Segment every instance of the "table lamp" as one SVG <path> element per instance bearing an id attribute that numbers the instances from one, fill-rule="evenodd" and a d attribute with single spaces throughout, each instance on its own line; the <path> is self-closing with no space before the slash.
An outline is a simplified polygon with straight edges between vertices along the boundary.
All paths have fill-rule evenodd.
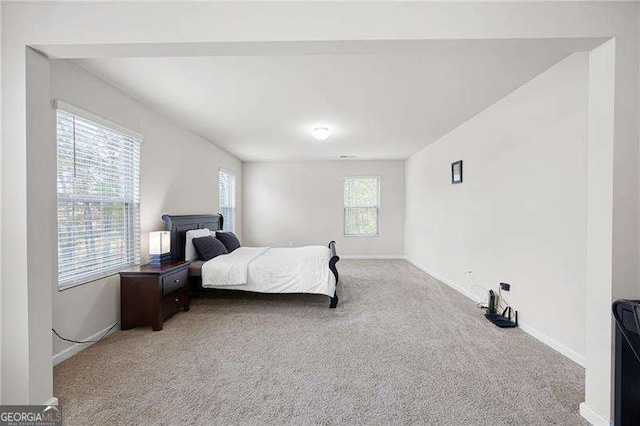
<path id="1" fill-rule="evenodd" d="M 171 262 L 170 243 L 170 232 L 166 231 L 149 232 L 149 247 L 150 265 L 155 266 L 161 266 Z"/>

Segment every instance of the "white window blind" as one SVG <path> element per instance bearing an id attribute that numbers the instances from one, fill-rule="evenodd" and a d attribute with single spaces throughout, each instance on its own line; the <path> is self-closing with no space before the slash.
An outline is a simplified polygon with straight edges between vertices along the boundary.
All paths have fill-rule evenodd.
<path id="1" fill-rule="evenodd" d="M 236 191 L 236 180 L 235 175 L 220 168 L 219 173 L 219 210 L 223 217 L 223 230 L 226 231 L 235 232 L 235 215 L 236 201 L 235 197 Z"/>
<path id="2" fill-rule="evenodd" d="M 96 117 L 88 113 L 81 116 L 76 108 L 62 108 L 59 103 L 57 111 L 57 172 L 58 216 L 58 286 L 65 287 L 80 284 L 113 274 L 120 270 L 140 263 L 139 190 L 140 137 L 125 130 L 98 123 Z"/>
<path id="3" fill-rule="evenodd" d="M 379 221 L 380 199 L 379 195 L 380 181 L 378 177 L 353 177 L 344 179 L 344 233 L 348 236 L 375 236 L 379 234 Z"/>

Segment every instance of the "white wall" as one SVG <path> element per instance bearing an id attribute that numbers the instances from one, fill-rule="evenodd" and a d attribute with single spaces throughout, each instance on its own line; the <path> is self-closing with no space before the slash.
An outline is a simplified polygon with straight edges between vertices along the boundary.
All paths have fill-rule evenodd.
<path id="1" fill-rule="evenodd" d="M 612 255 L 602 261 L 612 265 L 611 275 L 597 283 L 610 289 L 613 297 L 637 298 L 640 291 L 639 220 L 638 113 L 639 73 L 638 4 L 634 2 L 500 2 L 350 3 L 301 4 L 297 3 L 216 3 L 194 2 L 167 3 L 19 2 L 1 2 L 3 19 L 2 38 L 2 138 L 1 142 L 2 202 L 1 226 L 2 336 L 3 403 L 39 403 L 52 392 L 51 375 L 39 377 L 34 374 L 46 360 L 30 353 L 23 340 L 38 342 L 38 334 L 30 334 L 31 327 L 49 331 L 52 319 L 37 315 L 41 300 L 49 302 L 53 276 L 41 281 L 48 264 L 27 263 L 31 253 L 27 246 L 28 234 L 50 233 L 55 227 L 55 203 L 50 203 L 41 212 L 46 221 L 27 221 L 27 192 L 33 200 L 44 195 L 38 184 L 45 188 L 54 177 L 44 173 L 29 175 L 28 168 L 52 159 L 27 147 L 44 141 L 28 137 L 28 127 L 41 125 L 31 120 L 26 101 L 28 46 L 56 44 L 65 47 L 90 44 L 94 57 L 108 57 L 116 50 L 129 53 L 154 47 L 151 43 L 217 43 L 253 41 L 482 39 L 580 37 L 615 37 L 615 55 L 607 59 L 606 67 L 615 69 L 615 116 L 613 138 L 603 138 L 592 143 L 614 144 L 613 201 L 613 239 L 609 241 Z M 603 422 L 612 417 L 611 379 L 586 381 L 585 402 Z M 614 345 L 610 337 L 611 324 L 594 321 L 588 333 L 605 336 L 593 342 L 593 346 L 611 351 Z M 604 196 L 591 204 L 598 210 L 611 210 L 612 200 Z M 593 369 L 611 378 L 611 365 L 606 363 L 587 368 L 587 377 Z M 51 340 L 39 342 L 37 351 L 48 355 L 51 351 Z M 612 300 L 601 299 L 597 306 L 599 312 L 608 311 Z M 593 159 L 609 171 L 611 157 Z M 47 93 L 40 101 L 47 105 Z M 27 177 L 33 181 L 29 187 L 26 183 Z"/>
<path id="2" fill-rule="evenodd" d="M 23 223 L 55 224 L 56 216 L 42 214 L 56 206 L 56 163 L 47 159 L 56 157 L 56 147 L 51 138 L 55 124 L 50 102 L 43 104 L 42 99 L 49 96 L 50 88 L 50 64 L 46 57 L 29 48 L 26 65 L 27 83 L 26 95 L 27 121 L 39 123 L 27 129 L 27 139 L 45 141 L 47 143 L 29 145 L 26 153 L 28 157 L 41 159 L 27 164 L 27 214 Z M 29 333 L 34 339 L 28 339 L 29 360 L 39 360 L 38 365 L 33 365 L 30 370 L 29 385 L 33 395 L 38 395 L 39 400 L 44 400 L 50 396 L 35 386 L 45 377 L 52 377 L 50 362 L 50 352 L 40 350 L 45 345 L 49 348 L 52 344 L 52 333 L 39 326 L 43 321 L 51 320 L 52 314 L 52 287 L 40 288 L 28 287 L 28 296 L 35 303 L 29 306 Z M 31 270 L 29 278 L 37 282 L 46 282 L 56 275 L 56 267 L 57 253 L 51 251 L 51 247 L 56 247 L 56 226 L 47 227 L 39 232 L 27 233 L 27 268 Z M 38 181 L 37 176 L 53 176 L 45 182 Z"/>
<path id="3" fill-rule="evenodd" d="M 165 229 L 161 218 L 162 213 L 178 214 L 218 213 L 218 171 L 221 166 L 235 173 L 237 177 L 237 200 L 241 200 L 241 189 L 242 163 L 234 157 L 201 138 L 175 124 L 94 75 L 66 60 L 52 60 L 51 65 L 51 99 L 60 99 L 142 134 L 144 138 L 141 149 L 140 192 L 141 252 L 143 264 L 148 260 L 148 232 Z M 119 280 L 118 275 L 61 291 L 53 290 L 53 326 L 63 336 L 76 340 L 83 340 L 111 326 L 120 318 Z M 53 354 L 58 354 L 73 345 L 54 337 Z M 241 236 L 241 202 L 236 223 Z"/>
<path id="4" fill-rule="evenodd" d="M 447 281 L 483 298 L 486 294 L 471 287 L 472 280 L 486 288 L 496 290 L 500 281 L 513 284 L 507 300 L 519 311 L 522 324 L 555 340 L 564 353 L 584 364 L 585 344 L 586 194 L 588 54 L 574 54 L 407 160 L 407 196 L 406 249 L 408 258 Z M 460 159 L 464 160 L 464 183 L 457 185 L 450 184 L 450 163 Z M 473 271 L 470 279 L 466 271 Z"/>
<path id="5" fill-rule="evenodd" d="M 610 66 L 616 54 L 616 40 L 610 40 L 589 53 L 588 141 L 587 148 L 588 155 L 587 168 L 587 259 L 586 276 L 586 348 L 585 403 L 580 404 L 580 413 L 594 424 L 607 422 L 600 422 L 596 407 L 586 401 L 602 401 L 603 405 L 613 400 L 607 385 L 613 386 L 614 353 L 601 342 L 614 340 L 614 325 L 609 302 L 625 296 L 618 288 L 600 285 L 613 276 L 614 266 L 613 238 L 614 214 L 613 208 L 603 208 L 603 206 L 614 206 L 615 148 L 614 140 L 615 100 L 615 69 Z"/>
<path id="6" fill-rule="evenodd" d="M 244 244 L 259 246 L 287 246 L 291 243 L 296 246 L 315 244 L 325 244 L 332 240 L 336 241 L 339 256 L 404 256 L 404 161 L 338 161 L 281 162 L 244 162 L 243 177 L 245 188 L 243 194 L 244 216 Z M 345 237 L 343 230 L 343 179 L 348 176 L 381 176 L 380 237 Z"/>
<path id="7" fill-rule="evenodd" d="M 0 6 L 0 81 L 2 81 L 2 25 L 2 6 Z M 2 277 L 0 273 L 0 346 L 2 341 L 2 320 L 3 316 L 2 311 Z M 2 352 L 0 349 L 0 383 L 2 383 L 2 368 L 3 364 L 2 359 Z M 2 134 L 2 102 L 0 102 L 0 135 Z M 2 165 L 0 160 L 0 189 L 1 187 L 2 174 L 1 167 Z M 0 386 L 0 401 L 2 401 L 2 386 Z M 0 244 L 0 260 L 2 257 L 2 244 Z M 2 213 L 2 209 L 0 207 L 0 223 L 2 222 L 1 217 Z M 1 135 L 0 138 L 0 142 L 2 138 Z M 1 198 L 0 203 L 1 205 Z M 0 86 L 1 89 L 1 83 Z"/>

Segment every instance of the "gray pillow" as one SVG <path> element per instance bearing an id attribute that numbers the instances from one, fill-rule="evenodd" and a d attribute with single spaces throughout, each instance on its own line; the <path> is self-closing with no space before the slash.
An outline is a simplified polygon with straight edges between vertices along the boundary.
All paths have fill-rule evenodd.
<path id="1" fill-rule="evenodd" d="M 240 242 L 233 232 L 216 232 L 216 238 L 222 242 L 230 254 L 232 252 L 241 246 Z"/>
<path id="2" fill-rule="evenodd" d="M 220 255 L 229 253 L 225 247 L 222 242 L 211 236 L 204 237 L 194 238 L 192 242 L 196 251 L 199 260 L 206 261 L 210 260 Z"/>

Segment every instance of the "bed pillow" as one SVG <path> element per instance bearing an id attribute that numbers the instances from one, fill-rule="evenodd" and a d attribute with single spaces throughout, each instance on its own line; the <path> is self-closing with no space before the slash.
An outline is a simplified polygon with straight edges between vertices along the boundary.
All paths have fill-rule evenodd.
<path id="1" fill-rule="evenodd" d="M 229 253 L 223 243 L 210 235 L 209 236 L 194 238 L 192 241 L 194 247 L 197 253 L 199 260 L 206 261 L 210 260 L 220 255 Z"/>
<path id="2" fill-rule="evenodd" d="M 203 237 L 211 235 L 211 231 L 207 228 L 199 229 L 191 230 L 187 231 L 186 235 L 185 250 L 185 261 L 192 261 L 197 260 L 198 257 L 192 242 L 193 238 Z"/>
<path id="3" fill-rule="evenodd" d="M 222 242 L 228 251 L 230 253 L 237 249 L 237 248 L 242 247 L 238 239 L 233 232 L 216 232 L 216 238 Z"/>

